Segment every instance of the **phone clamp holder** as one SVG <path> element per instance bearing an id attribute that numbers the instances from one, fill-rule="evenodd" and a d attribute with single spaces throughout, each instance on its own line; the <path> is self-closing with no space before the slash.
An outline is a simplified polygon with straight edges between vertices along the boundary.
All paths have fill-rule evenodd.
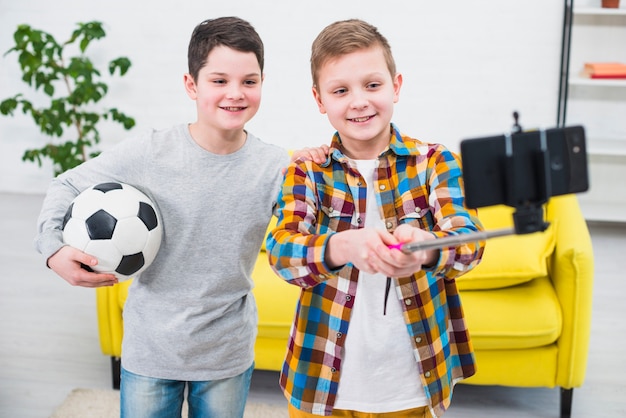
<path id="1" fill-rule="evenodd" d="M 551 195 L 550 160 L 545 130 L 540 130 L 540 148 L 532 156 L 537 195 L 531 199 L 526 198 L 521 200 L 516 197 L 525 195 L 521 191 L 525 182 L 532 180 L 523 175 L 523 168 L 513 154 L 513 137 L 510 133 L 505 135 L 505 156 L 503 162 L 505 166 L 506 205 L 514 208 L 513 219 L 514 227 L 487 231 L 478 231 L 449 236 L 432 240 L 408 243 L 392 247 L 407 253 L 417 251 L 450 247 L 471 242 L 482 241 L 492 238 L 518 234 L 526 234 L 545 231 L 549 225 L 544 219 L 544 210 L 543 206 L 548 200 Z M 516 116 L 516 124 L 520 130 L 514 133 L 522 133 Z"/>
<path id="2" fill-rule="evenodd" d="M 511 134 L 505 135 L 505 160 L 506 188 L 507 196 L 505 205 L 515 208 L 513 218 L 516 234 L 524 234 L 545 231 L 549 225 L 544 220 L 543 206 L 548 200 L 551 195 L 550 160 L 545 129 L 539 132 L 540 138 L 540 149 L 532 154 L 537 194 L 534 198 L 521 200 L 516 197 L 524 195 L 519 191 L 523 189 L 523 183 L 529 181 L 522 173 L 519 163 L 519 159 L 514 158 L 513 151 L 513 139 Z"/>

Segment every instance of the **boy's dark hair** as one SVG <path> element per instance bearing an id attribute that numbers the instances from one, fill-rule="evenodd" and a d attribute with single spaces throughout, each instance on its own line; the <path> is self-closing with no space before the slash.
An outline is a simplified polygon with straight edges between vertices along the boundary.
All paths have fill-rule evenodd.
<path id="1" fill-rule="evenodd" d="M 310 63 L 313 82 L 313 86 L 317 88 L 318 80 L 318 73 L 320 69 L 327 61 L 362 49 L 366 49 L 375 46 L 381 46 L 387 65 L 392 77 L 396 76 L 396 67 L 395 63 L 388 40 L 380 33 L 376 27 L 360 19 L 347 19 L 349 20 L 338 21 L 331 24 L 324 28 L 313 42 L 312 47 Z"/>
<path id="2" fill-rule="evenodd" d="M 260 37 L 252 25 L 248 22 L 237 17 L 223 17 L 214 19 L 207 19 L 196 26 L 191 36 L 188 48 L 188 72 L 196 81 L 200 70 L 206 63 L 209 54 L 213 48 L 222 45 L 241 52 L 250 52 L 254 53 L 260 66 L 261 72 L 263 72 L 264 64 L 264 46 Z"/>

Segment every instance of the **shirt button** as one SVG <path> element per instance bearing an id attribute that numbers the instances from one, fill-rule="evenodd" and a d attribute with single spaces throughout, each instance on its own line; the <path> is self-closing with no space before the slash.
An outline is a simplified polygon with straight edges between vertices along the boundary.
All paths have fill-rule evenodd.
<path id="1" fill-rule="evenodd" d="M 393 224 L 391 222 L 387 222 L 386 225 L 387 229 L 391 229 L 393 226 Z"/>
<path id="2" fill-rule="evenodd" d="M 360 218 L 361 217 L 357 218 L 357 223 L 360 224 L 362 223 L 362 219 Z"/>
<path id="3" fill-rule="evenodd" d="M 357 185 L 357 186 L 361 187 L 362 186 L 362 182 L 358 182 Z"/>
<path id="4" fill-rule="evenodd" d="M 346 295 L 346 301 L 350 301 L 352 299 L 351 296 L 352 295 Z"/>
<path id="5" fill-rule="evenodd" d="M 335 367 L 332 367 L 331 370 L 332 373 L 335 373 L 337 371 Z"/>
<path id="6" fill-rule="evenodd" d="M 405 303 L 407 306 L 412 304 L 412 303 L 411 299 L 405 299 Z"/>
<path id="7" fill-rule="evenodd" d="M 343 333 L 339 332 L 336 334 L 337 338 L 342 338 L 342 334 Z"/>
<path id="8" fill-rule="evenodd" d="M 418 336 L 418 337 L 415 338 L 415 340 L 417 343 L 421 343 L 422 339 L 422 338 Z"/>
<path id="9" fill-rule="evenodd" d="M 387 187 L 383 184 L 382 183 L 379 187 L 380 190 L 385 190 L 386 188 Z"/>
<path id="10" fill-rule="evenodd" d="M 431 375 L 432 374 L 428 371 L 425 373 L 425 377 L 429 378 Z"/>
<path id="11" fill-rule="evenodd" d="M 418 213 L 421 212 L 421 208 L 419 207 L 417 207 L 413 210 Z"/>

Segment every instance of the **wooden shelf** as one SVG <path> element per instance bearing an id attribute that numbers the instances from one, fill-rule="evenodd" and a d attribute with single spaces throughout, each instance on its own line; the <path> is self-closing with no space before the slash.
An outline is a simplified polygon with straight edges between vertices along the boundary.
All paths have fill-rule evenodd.
<path id="1" fill-rule="evenodd" d="M 593 79 L 586 77 L 578 76 L 570 77 L 569 82 L 570 85 L 584 86 L 599 87 L 626 87 L 626 79 Z"/>
<path id="2" fill-rule="evenodd" d="M 576 15 L 595 15 L 618 16 L 626 16 L 626 8 L 613 8 L 615 9 L 610 8 L 592 7 L 574 7 L 573 12 Z"/>
<path id="3" fill-rule="evenodd" d="M 579 194 L 579 203 L 584 216 L 587 221 L 611 222 L 622 223 L 626 222 L 626 217 L 623 204 L 618 202 L 613 202 L 599 201 L 588 197 L 585 193 Z"/>
<path id="4" fill-rule="evenodd" d="M 626 156 L 626 139 L 616 139 L 586 138 L 586 145 L 588 154 L 594 155 L 614 157 L 624 160 Z"/>

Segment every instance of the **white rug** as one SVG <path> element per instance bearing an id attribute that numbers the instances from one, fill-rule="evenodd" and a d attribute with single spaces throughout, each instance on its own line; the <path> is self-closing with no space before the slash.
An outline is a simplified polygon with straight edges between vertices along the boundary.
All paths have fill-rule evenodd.
<path id="1" fill-rule="evenodd" d="M 68 396 L 60 407 L 52 414 L 50 418 L 119 418 L 119 391 L 114 390 L 96 389 L 83 389 L 79 388 L 72 391 Z M 288 418 L 287 407 L 255 403 L 247 403 L 244 418 Z M 183 412 L 183 417 L 186 417 L 186 405 L 184 405 Z"/>

